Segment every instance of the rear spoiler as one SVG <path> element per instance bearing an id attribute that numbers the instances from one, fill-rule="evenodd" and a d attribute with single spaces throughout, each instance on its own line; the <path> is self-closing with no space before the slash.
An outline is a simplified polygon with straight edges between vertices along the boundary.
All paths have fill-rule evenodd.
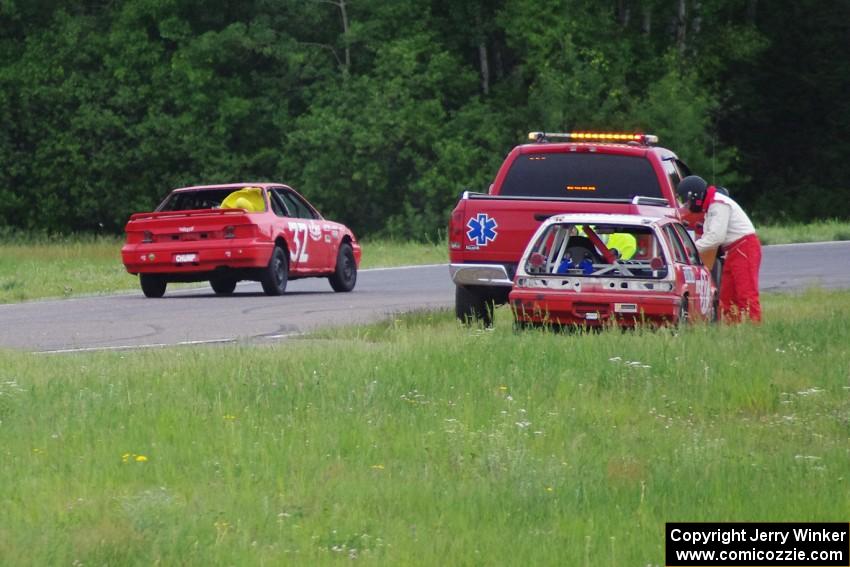
<path id="1" fill-rule="evenodd" d="M 180 211 L 167 211 L 140 213 L 135 213 L 130 216 L 129 221 L 148 219 L 177 218 L 216 215 L 222 216 L 236 214 L 247 214 L 247 210 L 241 208 L 229 209 L 203 209 Z"/>

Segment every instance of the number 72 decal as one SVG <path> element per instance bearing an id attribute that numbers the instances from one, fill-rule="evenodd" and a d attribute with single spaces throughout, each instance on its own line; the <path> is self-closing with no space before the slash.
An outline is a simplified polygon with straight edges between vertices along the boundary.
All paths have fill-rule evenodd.
<path id="1" fill-rule="evenodd" d="M 295 262 L 308 262 L 309 256 L 307 252 L 308 234 L 309 229 L 307 223 L 299 222 L 289 222 L 288 225 L 289 230 L 293 231 L 293 239 L 295 247 L 295 251 L 293 258 Z"/>

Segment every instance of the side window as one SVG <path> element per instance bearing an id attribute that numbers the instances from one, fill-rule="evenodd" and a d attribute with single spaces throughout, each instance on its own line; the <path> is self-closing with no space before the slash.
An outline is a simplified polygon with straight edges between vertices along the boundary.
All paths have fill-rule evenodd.
<path id="1" fill-rule="evenodd" d="M 292 216 L 288 212 L 283 200 L 277 190 L 270 190 L 269 193 L 272 209 L 275 214 L 280 217 L 288 217 Z"/>
<path id="2" fill-rule="evenodd" d="M 666 174 L 670 182 L 672 188 L 674 192 L 675 192 L 678 185 L 681 180 L 681 176 L 678 169 L 673 162 L 672 158 L 668 158 L 663 160 L 663 167 Z"/>
<path id="3" fill-rule="evenodd" d="M 677 263 L 686 264 L 688 263 L 683 247 L 672 226 L 666 225 L 663 230 L 674 257 L 674 261 Z"/>
<path id="4" fill-rule="evenodd" d="M 696 265 L 702 264 L 701 262 L 698 251 L 693 241 L 681 224 L 675 224 L 674 227 L 684 246 L 685 252 L 691 264 Z"/>
<path id="5" fill-rule="evenodd" d="M 692 175 L 690 168 L 682 161 L 677 159 L 675 160 L 675 164 L 679 172 L 681 178 L 683 178 Z"/>
<path id="6" fill-rule="evenodd" d="M 303 200 L 293 193 L 289 191 L 280 191 L 288 210 L 292 213 L 292 217 L 308 219 L 315 219 L 317 217 L 313 211 Z"/>

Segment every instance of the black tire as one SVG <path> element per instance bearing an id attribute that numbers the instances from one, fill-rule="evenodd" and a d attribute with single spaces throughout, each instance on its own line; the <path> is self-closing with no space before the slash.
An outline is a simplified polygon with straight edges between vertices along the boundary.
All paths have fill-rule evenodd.
<path id="1" fill-rule="evenodd" d="M 471 324 L 479 321 L 486 326 L 492 326 L 494 303 L 487 291 L 474 286 L 466 287 L 468 286 L 456 286 L 455 307 L 456 317 L 465 324 Z"/>
<path id="2" fill-rule="evenodd" d="M 712 267 L 711 272 L 712 277 L 716 286 L 718 290 L 720 289 L 722 272 L 723 264 L 724 262 L 722 258 L 718 256 L 715 261 Z"/>
<path id="3" fill-rule="evenodd" d="M 333 274 L 328 278 L 331 286 L 335 292 L 349 292 L 353 290 L 355 286 L 357 278 L 357 267 L 352 247 L 349 243 L 345 242 L 340 245 L 337 257 L 335 270 Z"/>
<path id="4" fill-rule="evenodd" d="M 687 326 L 690 322 L 689 312 L 688 305 L 688 296 L 683 296 L 680 303 L 677 313 L 675 324 L 678 327 L 682 327 Z"/>
<path id="5" fill-rule="evenodd" d="M 210 278 L 210 284 L 212 288 L 217 295 L 229 295 L 233 294 L 237 283 L 236 279 L 229 277 L 219 277 Z"/>
<path id="6" fill-rule="evenodd" d="M 716 323 L 720 321 L 719 294 L 721 284 L 723 265 L 724 261 L 718 252 L 718 256 L 712 266 L 711 275 L 717 289 L 717 293 L 712 297 L 712 313 L 710 319 L 711 323 Z"/>
<path id="7" fill-rule="evenodd" d="M 145 296 L 149 298 L 161 298 L 165 293 L 167 285 L 167 281 L 163 277 L 152 274 L 140 274 L 140 282 L 141 288 Z"/>
<path id="8" fill-rule="evenodd" d="M 719 300 L 719 294 L 715 294 L 712 298 L 712 301 L 710 313 L 708 319 L 710 323 L 717 323 L 720 321 Z"/>
<path id="9" fill-rule="evenodd" d="M 267 267 L 262 272 L 260 281 L 265 295 L 275 296 L 282 295 L 285 291 L 288 279 L 288 258 L 285 250 L 278 246 L 275 246 Z"/>

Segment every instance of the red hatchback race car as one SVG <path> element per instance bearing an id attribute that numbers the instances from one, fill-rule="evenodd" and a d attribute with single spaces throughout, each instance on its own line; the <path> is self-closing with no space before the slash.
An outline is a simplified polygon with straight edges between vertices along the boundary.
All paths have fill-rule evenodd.
<path id="1" fill-rule="evenodd" d="M 629 328 L 642 323 L 653 325 L 686 323 L 689 319 L 715 320 L 717 291 L 709 270 L 701 263 L 697 250 L 684 226 L 674 218 L 599 214 L 568 214 L 551 217 L 541 225 L 529 243 L 521 259 L 509 299 L 517 325 L 542 324 L 570 326 L 597 327 L 615 323 Z"/>
<path id="2" fill-rule="evenodd" d="M 334 291 L 350 292 L 355 286 L 362 251 L 353 233 L 344 225 L 326 220 L 301 196 L 288 186 L 268 183 L 244 183 L 239 184 L 185 187 L 173 190 L 153 212 L 133 214 L 126 226 L 126 243 L 122 248 L 122 260 L 128 272 L 139 275 L 142 290 L 147 297 L 163 297 L 168 282 L 194 282 L 208 280 L 216 294 L 232 294 L 239 280 L 259 280 L 266 295 L 279 295 L 285 292 L 287 281 L 305 277 L 327 277 Z"/>

